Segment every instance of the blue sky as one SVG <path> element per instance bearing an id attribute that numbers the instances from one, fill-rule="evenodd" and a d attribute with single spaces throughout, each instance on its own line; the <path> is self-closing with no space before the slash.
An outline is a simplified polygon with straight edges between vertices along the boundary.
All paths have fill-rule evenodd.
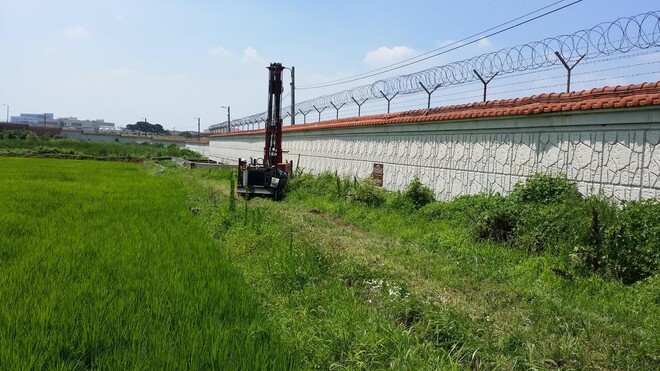
<path id="1" fill-rule="evenodd" d="M 0 0 L 0 104 L 9 104 L 12 116 L 22 112 L 52 112 L 57 116 L 75 116 L 85 119 L 102 118 L 121 126 L 146 118 L 167 128 L 196 129 L 195 117 L 201 117 L 203 127 L 225 120 L 226 112 L 221 106 L 231 105 L 234 118 L 265 111 L 267 74 L 265 68 L 271 61 L 295 66 L 297 85 L 309 85 L 353 75 L 433 49 L 552 3 L 557 0 L 423 1 L 356 0 L 348 1 L 243 1 L 165 0 L 158 1 L 90 0 Z M 577 4 L 533 22 L 462 49 L 391 74 L 409 72 L 466 58 L 505 47 L 588 28 L 598 23 L 658 9 L 657 1 L 584 0 Z M 296 92 L 299 101 L 370 82 L 366 80 L 352 85 Z"/>

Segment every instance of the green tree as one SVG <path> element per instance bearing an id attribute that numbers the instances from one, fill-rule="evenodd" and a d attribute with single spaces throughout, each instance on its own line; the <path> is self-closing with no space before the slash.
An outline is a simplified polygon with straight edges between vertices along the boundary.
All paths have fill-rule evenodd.
<path id="1" fill-rule="evenodd" d="M 165 134 L 166 132 L 163 127 L 159 124 L 151 124 L 146 121 L 139 121 L 134 124 L 130 124 L 126 125 L 126 129 L 140 132 L 156 134 Z"/>

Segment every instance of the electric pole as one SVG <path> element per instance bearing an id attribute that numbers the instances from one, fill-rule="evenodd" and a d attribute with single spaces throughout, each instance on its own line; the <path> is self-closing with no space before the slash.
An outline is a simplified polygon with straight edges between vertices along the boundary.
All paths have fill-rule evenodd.
<path id="1" fill-rule="evenodd" d="M 296 114 L 295 107 L 295 67 L 291 66 L 291 95 L 291 126 L 295 125 L 295 112 Z"/>

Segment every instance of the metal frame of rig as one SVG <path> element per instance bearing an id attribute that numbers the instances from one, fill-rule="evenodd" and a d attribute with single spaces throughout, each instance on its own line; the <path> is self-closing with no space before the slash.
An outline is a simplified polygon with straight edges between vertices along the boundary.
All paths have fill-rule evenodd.
<path id="1" fill-rule="evenodd" d="M 284 195 L 287 181 L 292 172 L 292 162 L 283 162 L 282 155 L 282 132 L 281 99 L 283 90 L 282 75 L 284 68 L 281 63 L 271 63 L 269 67 L 268 108 L 265 130 L 265 143 L 263 159 L 251 159 L 250 162 L 239 158 L 238 165 L 237 194 L 248 197 L 257 195 L 271 197 L 276 200 Z"/>

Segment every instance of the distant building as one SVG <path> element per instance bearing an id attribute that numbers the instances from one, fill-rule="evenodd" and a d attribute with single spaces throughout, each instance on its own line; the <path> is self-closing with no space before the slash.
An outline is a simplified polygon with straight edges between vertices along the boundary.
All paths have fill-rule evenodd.
<path id="1" fill-rule="evenodd" d="M 41 125 L 42 126 L 55 126 L 53 113 L 44 113 L 40 114 L 30 113 L 21 113 L 20 116 L 11 116 L 10 122 L 20 124 L 27 124 L 33 126 Z"/>
<path id="2" fill-rule="evenodd" d="M 63 117 L 55 118 L 53 113 L 34 114 L 32 113 L 21 113 L 20 116 L 11 116 L 10 123 L 23 124 L 27 124 L 31 126 L 52 126 L 67 129 L 73 129 L 98 132 L 103 127 L 105 132 L 106 131 L 114 130 L 115 124 L 113 123 L 106 122 L 102 119 L 90 120 L 82 120 L 75 117 Z"/>
<path id="3" fill-rule="evenodd" d="M 120 133 L 123 131 L 119 128 L 115 128 L 114 124 L 110 124 L 112 125 L 101 126 L 99 127 L 98 132 L 103 133 Z"/>
<path id="4" fill-rule="evenodd" d="M 110 129 L 114 130 L 115 124 L 113 123 L 106 122 L 102 119 L 90 120 L 82 120 L 75 117 L 62 117 L 54 120 L 61 128 L 68 129 L 75 129 L 89 131 L 101 131 L 101 127 L 105 129 L 102 131 L 109 131 Z"/>

